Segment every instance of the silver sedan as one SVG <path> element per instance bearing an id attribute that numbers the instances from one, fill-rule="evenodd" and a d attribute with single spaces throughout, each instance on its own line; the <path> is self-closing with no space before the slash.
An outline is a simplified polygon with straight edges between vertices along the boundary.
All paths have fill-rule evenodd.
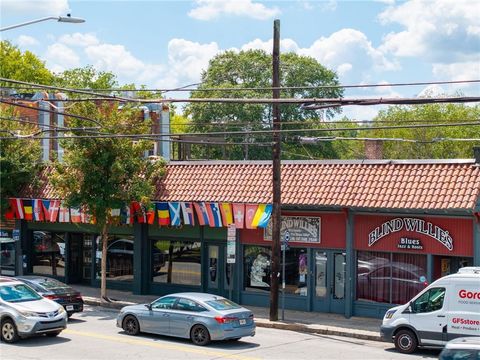
<path id="1" fill-rule="evenodd" d="M 223 297 L 205 293 L 191 293 L 178 293 L 164 296 L 148 304 L 133 305 L 122 308 L 117 318 L 117 326 L 123 329 L 128 335 L 136 335 L 141 332 L 172 336 L 191 339 L 195 345 L 206 345 L 212 340 L 237 340 L 243 337 L 255 335 L 255 325 L 253 313 L 249 310 Z"/>

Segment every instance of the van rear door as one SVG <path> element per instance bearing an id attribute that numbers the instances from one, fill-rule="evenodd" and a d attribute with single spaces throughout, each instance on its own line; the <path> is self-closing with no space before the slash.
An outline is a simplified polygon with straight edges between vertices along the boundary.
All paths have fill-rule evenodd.
<path id="1" fill-rule="evenodd" d="M 425 291 L 411 303 L 411 312 L 409 317 L 410 325 L 416 329 L 419 339 L 419 343 L 422 345 L 441 345 L 445 344 L 446 340 L 445 332 L 447 323 L 446 312 L 446 304 L 445 297 L 447 293 L 447 288 L 444 286 L 440 286 L 436 287 L 432 287 Z"/>
<path id="2" fill-rule="evenodd" d="M 447 315 L 448 327 L 448 340 L 464 336 L 478 336 L 480 333 L 480 283 L 479 279 L 470 278 L 465 280 L 462 279 L 453 285 L 453 292 L 450 299 L 450 310 Z"/>

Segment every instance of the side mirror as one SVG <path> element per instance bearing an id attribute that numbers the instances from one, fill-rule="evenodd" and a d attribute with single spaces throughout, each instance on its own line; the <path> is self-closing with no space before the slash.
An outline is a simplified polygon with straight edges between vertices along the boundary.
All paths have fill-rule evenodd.
<path id="1" fill-rule="evenodd" d="M 152 306 L 149 302 L 149 304 L 145 304 L 145 307 L 149 310 L 151 311 L 152 310 Z"/>
<path id="2" fill-rule="evenodd" d="M 413 313 L 413 310 L 412 303 L 410 302 L 408 307 L 408 311 L 409 313 Z"/>

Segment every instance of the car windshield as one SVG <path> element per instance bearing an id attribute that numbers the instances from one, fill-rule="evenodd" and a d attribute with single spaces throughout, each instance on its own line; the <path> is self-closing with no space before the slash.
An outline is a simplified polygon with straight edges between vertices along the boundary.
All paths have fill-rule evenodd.
<path id="1" fill-rule="evenodd" d="M 210 305 L 212 307 L 216 310 L 226 310 L 237 309 L 241 307 L 237 304 L 227 299 L 215 299 L 217 300 L 206 301 L 206 304 Z"/>
<path id="2" fill-rule="evenodd" d="M 31 281 L 34 282 L 34 283 L 48 290 L 62 288 L 70 288 L 69 286 L 61 282 L 54 279 L 48 278 L 43 278 L 41 279 L 36 279 Z"/>
<path id="3" fill-rule="evenodd" d="M 22 284 L 17 284 L 13 285 L 6 285 L 0 286 L 0 298 L 5 301 L 13 303 L 16 302 L 22 302 L 33 301 L 42 299 L 42 297 L 32 289 L 26 285 Z"/>

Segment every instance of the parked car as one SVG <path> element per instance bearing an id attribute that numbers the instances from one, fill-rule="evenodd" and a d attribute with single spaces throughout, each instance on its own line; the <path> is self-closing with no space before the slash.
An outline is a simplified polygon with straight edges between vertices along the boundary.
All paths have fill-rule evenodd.
<path id="1" fill-rule="evenodd" d="M 206 345 L 213 340 L 238 340 L 243 337 L 254 336 L 256 327 L 253 314 L 251 311 L 223 297 L 205 293 L 178 293 L 164 296 L 148 304 L 134 305 L 122 308 L 117 318 L 117 326 L 123 328 L 128 335 L 135 335 L 142 332 L 186 338 L 190 338 L 193 343 L 201 346 Z"/>
<path id="2" fill-rule="evenodd" d="M 1 320 L 0 329 L 0 337 L 2 341 L 9 343 L 13 343 L 17 341 L 21 338 L 43 334 L 53 337 L 59 335 L 67 326 L 67 314 L 63 307 L 51 300 L 43 297 L 25 283 L 15 279 L 4 277 L 0 277 L 0 316 Z"/>
<path id="3" fill-rule="evenodd" d="M 457 338 L 448 342 L 445 347 L 442 351 L 439 357 L 440 360 L 480 360 L 480 336 L 473 336 L 471 337 L 463 337 Z"/>
<path id="4" fill-rule="evenodd" d="M 76 312 L 82 312 L 84 303 L 81 293 L 75 290 L 71 287 L 55 279 L 43 276 L 37 276 L 33 275 L 31 276 L 21 276 L 16 278 L 32 287 L 37 292 L 43 296 L 58 303 L 63 306 L 66 311 L 69 318 Z"/>

